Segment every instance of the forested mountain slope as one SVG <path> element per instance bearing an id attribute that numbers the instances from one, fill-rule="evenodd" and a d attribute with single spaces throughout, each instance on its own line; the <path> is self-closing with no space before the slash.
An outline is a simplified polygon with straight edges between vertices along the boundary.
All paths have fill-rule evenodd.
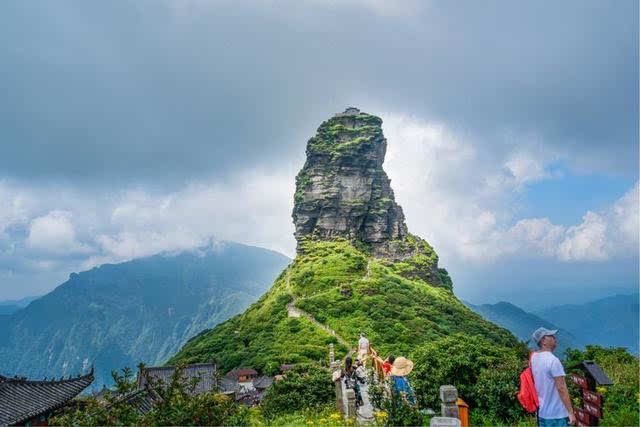
<path id="1" fill-rule="evenodd" d="M 13 376 L 17 374 L 33 378 L 74 375 L 94 364 L 96 371 L 94 388 L 110 382 L 110 371 L 126 366 L 133 367 L 139 362 L 162 363 L 178 350 L 183 343 L 203 329 L 212 327 L 243 310 L 268 289 L 274 278 L 290 261 L 286 256 L 265 249 L 225 242 L 195 251 L 186 251 L 176 255 L 158 255 L 114 265 L 108 264 L 77 274 L 48 294 L 0 321 L 0 374 Z"/>

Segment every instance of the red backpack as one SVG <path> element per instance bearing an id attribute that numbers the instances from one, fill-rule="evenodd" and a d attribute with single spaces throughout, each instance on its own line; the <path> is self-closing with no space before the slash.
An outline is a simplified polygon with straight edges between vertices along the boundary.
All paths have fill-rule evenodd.
<path id="1" fill-rule="evenodd" d="M 539 401 L 536 389 L 535 388 L 533 376 L 531 368 L 531 361 L 534 353 L 532 351 L 529 358 L 529 366 L 522 371 L 520 375 L 520 388 L 517 397 L 519 401 L 525 410 L 530 413 L 536 412 L 539 407 Z"/>

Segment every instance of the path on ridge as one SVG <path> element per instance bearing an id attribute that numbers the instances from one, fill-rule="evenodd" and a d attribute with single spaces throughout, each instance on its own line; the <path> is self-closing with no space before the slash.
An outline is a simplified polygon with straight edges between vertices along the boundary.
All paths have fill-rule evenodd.
<path id="1" fill-rule="evenodd" d="M 351 356 L 355 352 L 355 348 L 352 347 L 347 340 L 337 334 L 335 330 L 324 324 L 320 322 L 316 319 L 309 313 L 296 307 L 295 303 L 300 299 L 296 296 L 293 301 L 287 304 L 288 316 L 296 318 L 304 317 L 316 326 L 322 329 L 331 335 L 335 337 L 337 341 L 348 349 L 347 357 Z"/>
<path id="2" fill-rule="evenodd" d="M 320 322 L 311 314 L 295 306 L 300 297 L 294 297 L 293 301 L 287 304 L 287 308 L 288 316 L 295 318 L 304 317 L 313 324 L 335 337 L 337 341 L 348 349 L 346 357 L 352 356 L 356 349 L 350 345 L 348 341 L 338 334 L 330 327 Z M 370 402 L 368 392 L 368 384 L 366 383 L 359 385 L 363 403 L 358 409 L 356 415 L 357 421 L 361 424 L 374 420 L 373 413 L 373 408 Z M 343 401 L 343 413 L 347 413 L 348 404 L 346 394 L 346 390 L 344 381 L 339 381 L 341 382 Z M 290 278 L 289 271 L 287 271 L 286 280 L 286 286 L 291 295 L 294 295 L 291 291 Z M 366 270 L 365 279 L 370 276 L 370 262 L 369 260 Z"/>

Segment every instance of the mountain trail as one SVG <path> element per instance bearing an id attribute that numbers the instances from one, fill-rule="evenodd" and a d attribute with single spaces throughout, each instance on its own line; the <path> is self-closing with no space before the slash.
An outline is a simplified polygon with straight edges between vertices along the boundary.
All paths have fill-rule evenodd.
<path id="1" fill-rule="evenodd" d="M 366 268 L 366 273 L 364 277 L 365 279 L 369 279 L 371 274 L 371 260 L 372 259 L 368 260 Z"/>

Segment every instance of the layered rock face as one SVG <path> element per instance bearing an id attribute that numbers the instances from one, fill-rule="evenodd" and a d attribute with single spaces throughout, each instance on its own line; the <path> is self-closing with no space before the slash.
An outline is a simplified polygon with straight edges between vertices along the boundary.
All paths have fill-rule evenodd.
<path id="1" fill-rule="evenodd" d="M 396 203 L 390 181 L 382 167 L 386 151 L 387 142 L 381 128 L 382 120 L 378 117 L 362 112 L 355 108 L 348 108 L 345 112 L 337 114 L 320 125 L 315 136 L 308 141 L 306 153 L 306 163 L 296 178 L 296 192 L 294 198 L 293 220 L 299 253 L 304 250 L 301 243 L 308 239 L 328 240 L 340 237 L 348 240 L 358 247 L 365 249 L 377 258 L 384 258 L 395 262 L 404 261 L 414 266 L 406 271 L 407 276 L 424 279 L 435 285 L 442 285 L 442 279 L 437 267 L 437 257 L 428 243 L 408 232 L 402 208 Z"/>

